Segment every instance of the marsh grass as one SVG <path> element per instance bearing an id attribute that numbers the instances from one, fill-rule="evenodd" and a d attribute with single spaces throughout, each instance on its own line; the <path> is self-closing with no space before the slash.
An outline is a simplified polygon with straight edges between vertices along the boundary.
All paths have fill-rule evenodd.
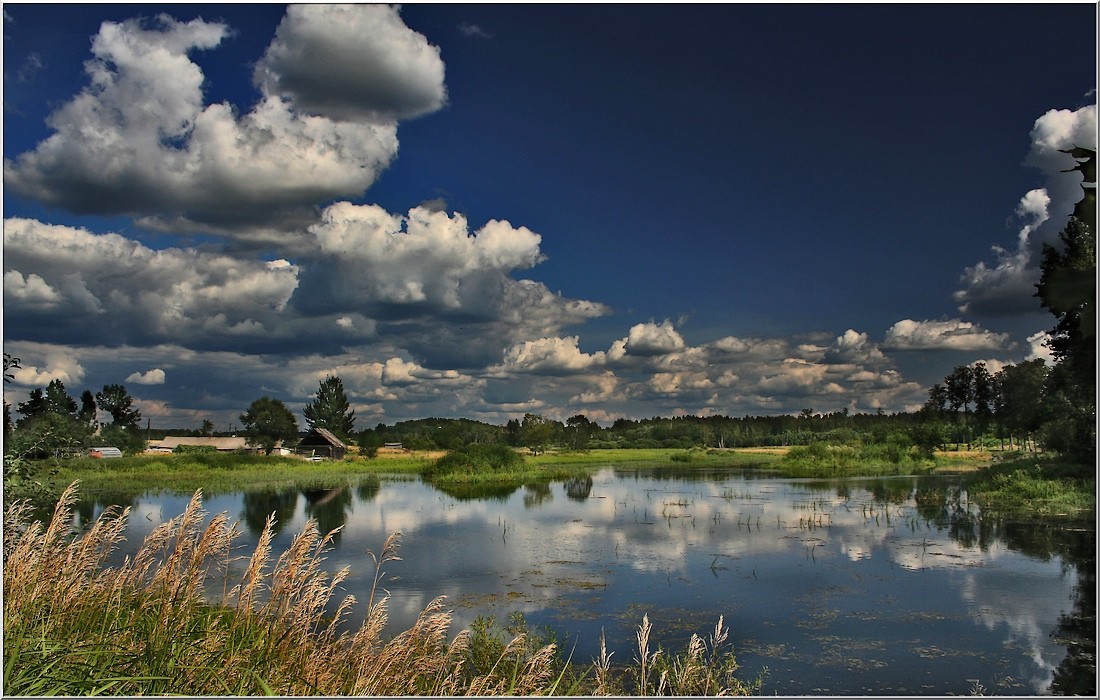
<path id="1" fill-rule="evenodd" d="M 1001 462 L 979 473 L 969 485 L 970 493 L 985 512 L 1022 517 L 1084 518 L 1095 519 L 1096 507 L 1096 482 L 1091 470 L 1087 473 L 1078 465 L 1047 457 L 1024 457 Z"/>
<path id="2" fill-rule="evenodd" d="M 852 445 L 833 445 L 820 442 L 815 442 L 805 446 L 794 446 L 774 465 L 783 475 L 795 477 L 874 476 L 910 475 L 931 472 L 936 466 L 935 460 L 923 456 L 914 448 L 896 444 Z"/>
<path id="3" fill-rule="evenodd" d="M 378 460 L 357 459 L 311 462 L 292 457 L 213 453 L 188 453 L 169 455 L 142 455 L 111 459 L 76 459 L 63 461 L 54 480 L 58 494 L 68 484 L 79 478 L 84 492 L 110 491 L 139 493 L 152 488 L 188 493 L 201 489 L 208 494 L 239 490 L 244 483 L 250 488 L 275 488 L 308 483 L 340 485 L 365 474 L 417 473 L 428 460 L 422 457 L 413 457 Z"/>
<path id="4" fill-rule="evenodd" d="M 514 635 L 489 634 L 486 627 L 451 634 L 452 617 L 441 598 L 430 602 L 410 629 L 386 639 L 388 595 L 381 589 L 385 565 L 398 561 L 399 534 L 390 537 L 374 560 L 374 576 L 363 623 L 356 631 L 342 623 L 357 602 L 351 594 L 337 600 L 337 590 L 350 571 L 327 572 L 323 566 L 334 532 L 323 536 L 311 520 L 277 559 L 272 554 L 274 518 L 270 516 L 238 582 L 229 588 L 230 564 L 244 560 L 232 551 L 238 528 L 224 514 L 207 517 L 198 491 L 180 516 L 156 527 L 133 556 L 109 566 L 110 556 L 122 540 L 130 510 L 110 509 L 80 534 L 71 530 L 72 511 L 77 499 L 75 482 L 64 491 L 48 524 L 29 519 L 30 507 L 22 501 L 6 509 L 4 524 L 4 695 L 540 695 L 631 690 L 642 692 L 746 693 L 758 687 L 741 683 L 732 674 L 737 667 L 731 653 L 718 653 L 725 636 L 720 620 L 710 647 L 693 639 L 686 654 L 679 656 L 642 650 L 641 671 L 622 671 L 617 682 L 605 653 L 589 672 L 567 663 L 553 642 L 544 644 L 519 628 Z M 220 601 L 210 602 L 209 591 L 221 589 Z"/>
<path id="5" fill-rule="evenodd" d="M 527 458 L 530 464 L 544 466 L 587 466 L 594 468 L 611 465 L 633 464 L 648 467 L 665 465 L 682 467 L 686 463 L 703 467 L 756 467 L 768 465 L 777 461 L 780 455 L 733 449 L 706 449 L 632 448 L 628 449 L 597 449 L 586 451 L 564 451 L 547 453 Z"/>

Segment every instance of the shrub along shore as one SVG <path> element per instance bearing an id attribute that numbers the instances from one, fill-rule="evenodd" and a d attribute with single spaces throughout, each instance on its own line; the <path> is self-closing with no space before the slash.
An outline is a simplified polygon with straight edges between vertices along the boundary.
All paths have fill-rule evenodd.
<path id="1" fill-rule="evenodd" d="M 933 459 L 905 458 L 894 461 L 870 448 L 866 450 L 828 446 L 755 449 L 681 449 L 653 448 L 546 452 L 533 456 L 499 446 L 471 445 L 448 453 L 410 452 L 371 459 L 354 455 L 344 460 L 309 462 L 300 458 L 226 453 L 187 453 L 175 455 L 141 455 L 110 459 L 77 458 L 57 462 L 47 484 L 58 495 L 65 485 L 79 478 L 83 491 L 140 491 L 154 489 L 189 493 L 199 488 L 210 494 L 243 489 L 272 488 L 304 484 L 335 485 L 366 475 L 421 475 L 436 483 L 553 480 L 588 474 L 607 466 L 687 468 L 753 468 L 770 470 L 784 476 L 821 477 L 922 473 L 933 471 L 969 471 L 989 464 L 992 453 L 937 453 Z"/>

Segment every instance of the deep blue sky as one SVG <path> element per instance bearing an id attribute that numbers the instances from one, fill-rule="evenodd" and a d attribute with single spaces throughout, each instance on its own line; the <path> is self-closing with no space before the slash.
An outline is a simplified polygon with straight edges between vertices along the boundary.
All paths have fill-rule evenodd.
<path id="1" fill-rule="evenodd" d="M 1078 189 L 1056 148 L 1095 139 L 1096 5 L 405 5 L 393 20 L 344 33 L 361 18 L 284 20 L 284 6 L 18 5 L 5 5 L 5 349 L 23 358 L 25 370 L 7 390 L 8 401 L 23 401 L 27 389 L 61 376 L 72 393 L 123 381 L 161 423 L 192 424 L 208 414 L 223 423 L 266 392 L 299 409 L 327 372 L 341 375 L 365 425 L 427 415 L 460 415 L 498 422 L 531 411 L 562 419 L 580 411 L 603 420 L 677 413 L 763 413 L 914 408 L 953 365 L 985 359 L 993 368 L 1043 352 L 1036 334 L 1054 323 L 1030 296 L 1042 241 L 1055 239 Z M 189 125 L 169 137 L 156 130 L 184 90 L 143 103 L 151 85 L 177 85 L 181 64 L 100 56 L 118 91 L 88 88 L 92 41 L 103 23 L 145 17 L 114 36 L 116 53 L 132 33 L 151 47 L 169 33 L 152 19 L 159 14 L 227 25 L 208 47 L 175 52 L 201 68 L 202 90 L 191 114 L 226 101 L 242 130 L 262 96 L 281 96 L 291 116 L 396 127 L 397 153 L 372 151 L 360 180 L 345 140 L 333 147 L 343 181 L 321 185 L 302 154 L 271 168 L 271 182 L 243 166 L 202 169 L 220 157 Z M 463 217 L 471 235 L 491 220 L 506 220 L 515 238 L 492 239 L 480 253 L 397 233 L 413 252 L 353 237 L 331 250 L 311 228 L 327 205 L 374 205 L 400 218 L 419 205 Z M 77 263 L 44 253 L 71 235 L 46 224 L 119 234 L 167 268 L 120 264 L 116 239 L 86 238 Z M 1030 217 L 1016 213 L 1023 196 L 1043 187 L 1050 217 L 1020 239 Z M 204 175 L 183 179 L 174 148 Z M 283 58 L 264 57 L 279 25 Z M 84 90 L 83 106 L 46 122 Z M 108 152 L 86 134 L 116 133 Z M 265 86 L 253 75 L 259 63 L 278 78 Z M 135 156 L 112 160 L 129 143 Z M 42 145 L 54 133 L 56 153 Z"/>

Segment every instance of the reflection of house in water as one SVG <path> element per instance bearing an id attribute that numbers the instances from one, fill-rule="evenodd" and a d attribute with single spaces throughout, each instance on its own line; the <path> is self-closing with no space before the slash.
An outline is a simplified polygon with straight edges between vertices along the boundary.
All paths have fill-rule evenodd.
<path id="1" fill-rule="evenodd" d="M 323 536 L 336 529 L 343 526 L 346 522 L 348 509 L 352 504 L 352 495 L 350 489 L 345 486 L 333 488 L 303 489 L 301 492 L 306 501 L 305 511 L 307 516 L 316 520 L 319 533 Z M 333 538 L 334 543 L 339 541 L 339 532 Z"/>
<path id="2" fill-rule="evenodd" d="M 315 427 L 308 432 L 299 443 L 297 449 L 298 454 L 308 457 L 318 457 L 336 460 L 343 460 L 347 451 L 347 445 L 327 429 Z"/>

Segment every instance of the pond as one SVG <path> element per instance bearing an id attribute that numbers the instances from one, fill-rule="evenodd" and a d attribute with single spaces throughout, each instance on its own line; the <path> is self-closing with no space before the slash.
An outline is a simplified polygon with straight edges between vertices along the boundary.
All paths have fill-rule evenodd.
<path id="1" fill-rule="evenodd" d="M 513 612 L 523 613 L 529 627 L 555 631 L 576 662 L 586 666 L 598 653 L 601 629 L 620 664 L 633 660 L 637 627 L 648 613 L 656 643 L 680 652 L 693 632 L 706 637 L 723 615 L 745 680 L 765 671 L 762 695 L 966 695 L 983 688 L 988 695 L 1095 694 L 1095 527 L 1009 522 L 983 517 L 959 477 L 906 477 L 830 480 L 787 479 L 744 470 L 690 471 L 615 467 L 584 478 L 489 491 L 437 489 L 412 477 L 371 479 L 339 488 L 236 493 L 207 498 L 206 509 L 240 519 L 242 555 L 250 553 L 267 514 L 278 514 L 277 553 L 314 517 L 323 531 L 343 525 L 326 565 L 353 569 L 343 588 L 365 602 L 374 572 L 367 550 L 379 551 L 389 534 L 401 532 L 400 560 L 385 566 L 392 630 L 404 630 L 433 598 L 444 595 L 455 612 L 454 633 L 486 614 L 505 623 Z M 131 500 L 101 495 L 81 505 L 78 518 L 86 521 L 114 501 L 133 506 L 126 547 L 135 548 L 156 525 L 181 513 L 190 496 L 149 492 Z"/>

